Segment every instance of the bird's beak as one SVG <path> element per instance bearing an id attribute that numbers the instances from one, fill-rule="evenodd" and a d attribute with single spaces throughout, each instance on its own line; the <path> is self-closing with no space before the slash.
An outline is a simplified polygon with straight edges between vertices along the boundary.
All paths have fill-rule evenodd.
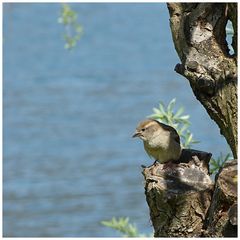
<path id="1" fill-rule="evenodd" d="M 138 137 L 142 134 L 139 132 L 135 132 L 133 136 L 131 137 L 133 138 Z"/>

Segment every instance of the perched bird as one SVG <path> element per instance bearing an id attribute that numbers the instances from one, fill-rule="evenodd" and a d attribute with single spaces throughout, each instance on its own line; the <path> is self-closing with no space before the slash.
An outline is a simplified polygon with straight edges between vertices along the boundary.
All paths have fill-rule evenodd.
<path id="1" fill-rule="evenodd" d="M 148 155 L 156 160 L 161 163 L 165 163 L 170 161 L 179 159 L 182 150 L 180 143 L 180 138 L 176 130 L 172 127 L 168 125 L 161 123 L 156 120 L 150 119 L 146 119 L 139 123 L 136 129 L 136 131 L 132 137 L 138 137 L 143 140 L 144 148 Z"/>

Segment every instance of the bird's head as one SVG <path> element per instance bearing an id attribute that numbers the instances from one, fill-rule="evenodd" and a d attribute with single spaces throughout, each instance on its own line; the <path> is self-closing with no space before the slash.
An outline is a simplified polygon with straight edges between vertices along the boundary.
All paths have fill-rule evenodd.
<path id="1" fill-rule="evenodd" d="M 132 136 L 133 138 L 138 137 L 144 141 L 150 141 L 154 134 L 159 128 L 159 123 L 156 121 L 151 119 L 148 119 L 144 120 L 139 123 L 133 136 Z"/>

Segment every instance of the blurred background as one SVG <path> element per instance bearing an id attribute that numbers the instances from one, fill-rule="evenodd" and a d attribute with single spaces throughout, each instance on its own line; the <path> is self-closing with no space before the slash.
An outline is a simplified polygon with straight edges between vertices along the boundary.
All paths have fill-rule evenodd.
<path id="1" fill-rule="evenodd" d="M 200 150 L 212 152 L 214 157 L 230 151 L 216 124 L 212 121 L 202 106 L 195 98 L 187 80 L 173 70 L 179 60 L 172 41 L 167 8 L 164 3 L 119 3 L 82 3 L 69 5 L 78 13 L 78 20 L 84 30 L 76 47 L 70 51 L 64 48 L 64 26 L 57 22 L 62 8 L 61 4 L 5 3 L 3 7 L 3 98 L 4 103 L 3 126 L 4 141 L 3 146 L 3 232 L 5 237 L 115 237 L 120 235 L 112 229 L 104 226 L 99 222 L 116 217 L 129 217 L 142 233 L 152 233 L 152 228 L 147 204 L 145 200 L 143 179 L 140 164 L 149 165 L 153 162 L 145 153 L 141 142 L 131 138 L 138 122 L 153 113 L 152 108 L 157 107 L 160 100 L 167 104 L 173 98 L 177 98 L 177 106 L 184 106 L 186 114 L 190 114 L 191 128 L 195 138 L 201 142 L 193 147 Z"/>

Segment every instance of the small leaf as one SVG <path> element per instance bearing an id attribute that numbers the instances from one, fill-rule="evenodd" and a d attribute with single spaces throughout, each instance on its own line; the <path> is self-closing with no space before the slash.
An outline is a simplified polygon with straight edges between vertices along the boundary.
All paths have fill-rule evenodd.
<path id="1" fill-rule="evenodd" d="M 155 108 L 153 108 L 153 111 L 158 114 L 161 114 L 161 111 L 159 109 Z"/>
<path id="2" fill-rule="evenodd" d="M 167 108 L 167 112 L 170 113 L 174 112 L 173 111 L 173 107 L 175 106 L 176 98 L 175 98 L 171 100 Z"/>
<path id="3" fill-rule="evenodd" d="M 184 108 L 182 107 L 180 108 L 179 108 L 174 117 L 176 118 L 180 117 L 180 115 L 184 112 Z"/>
<path id="4" fill-rule="evenodd" d="M 163 103 L 161 102 L 160 101 L 159 107 L 160 111 L 162 114 L 166 114 L 164 109 L 165 107 Z"/>
<path id="5" fill-rule="evenodd" d="M 158 120 L 159 115 L 157 114 L 153 114 L 148 116 L 147 117 L 147 118 L 151 118 L 156 120 L 157 118 Z"/>
<path id="6" fill-rule="evenodd" d="M 179 119 L 184 120 L 188 120 L 190 116 L 189 115 L 185 115 L 180 117 L 179 118 Z"/>

